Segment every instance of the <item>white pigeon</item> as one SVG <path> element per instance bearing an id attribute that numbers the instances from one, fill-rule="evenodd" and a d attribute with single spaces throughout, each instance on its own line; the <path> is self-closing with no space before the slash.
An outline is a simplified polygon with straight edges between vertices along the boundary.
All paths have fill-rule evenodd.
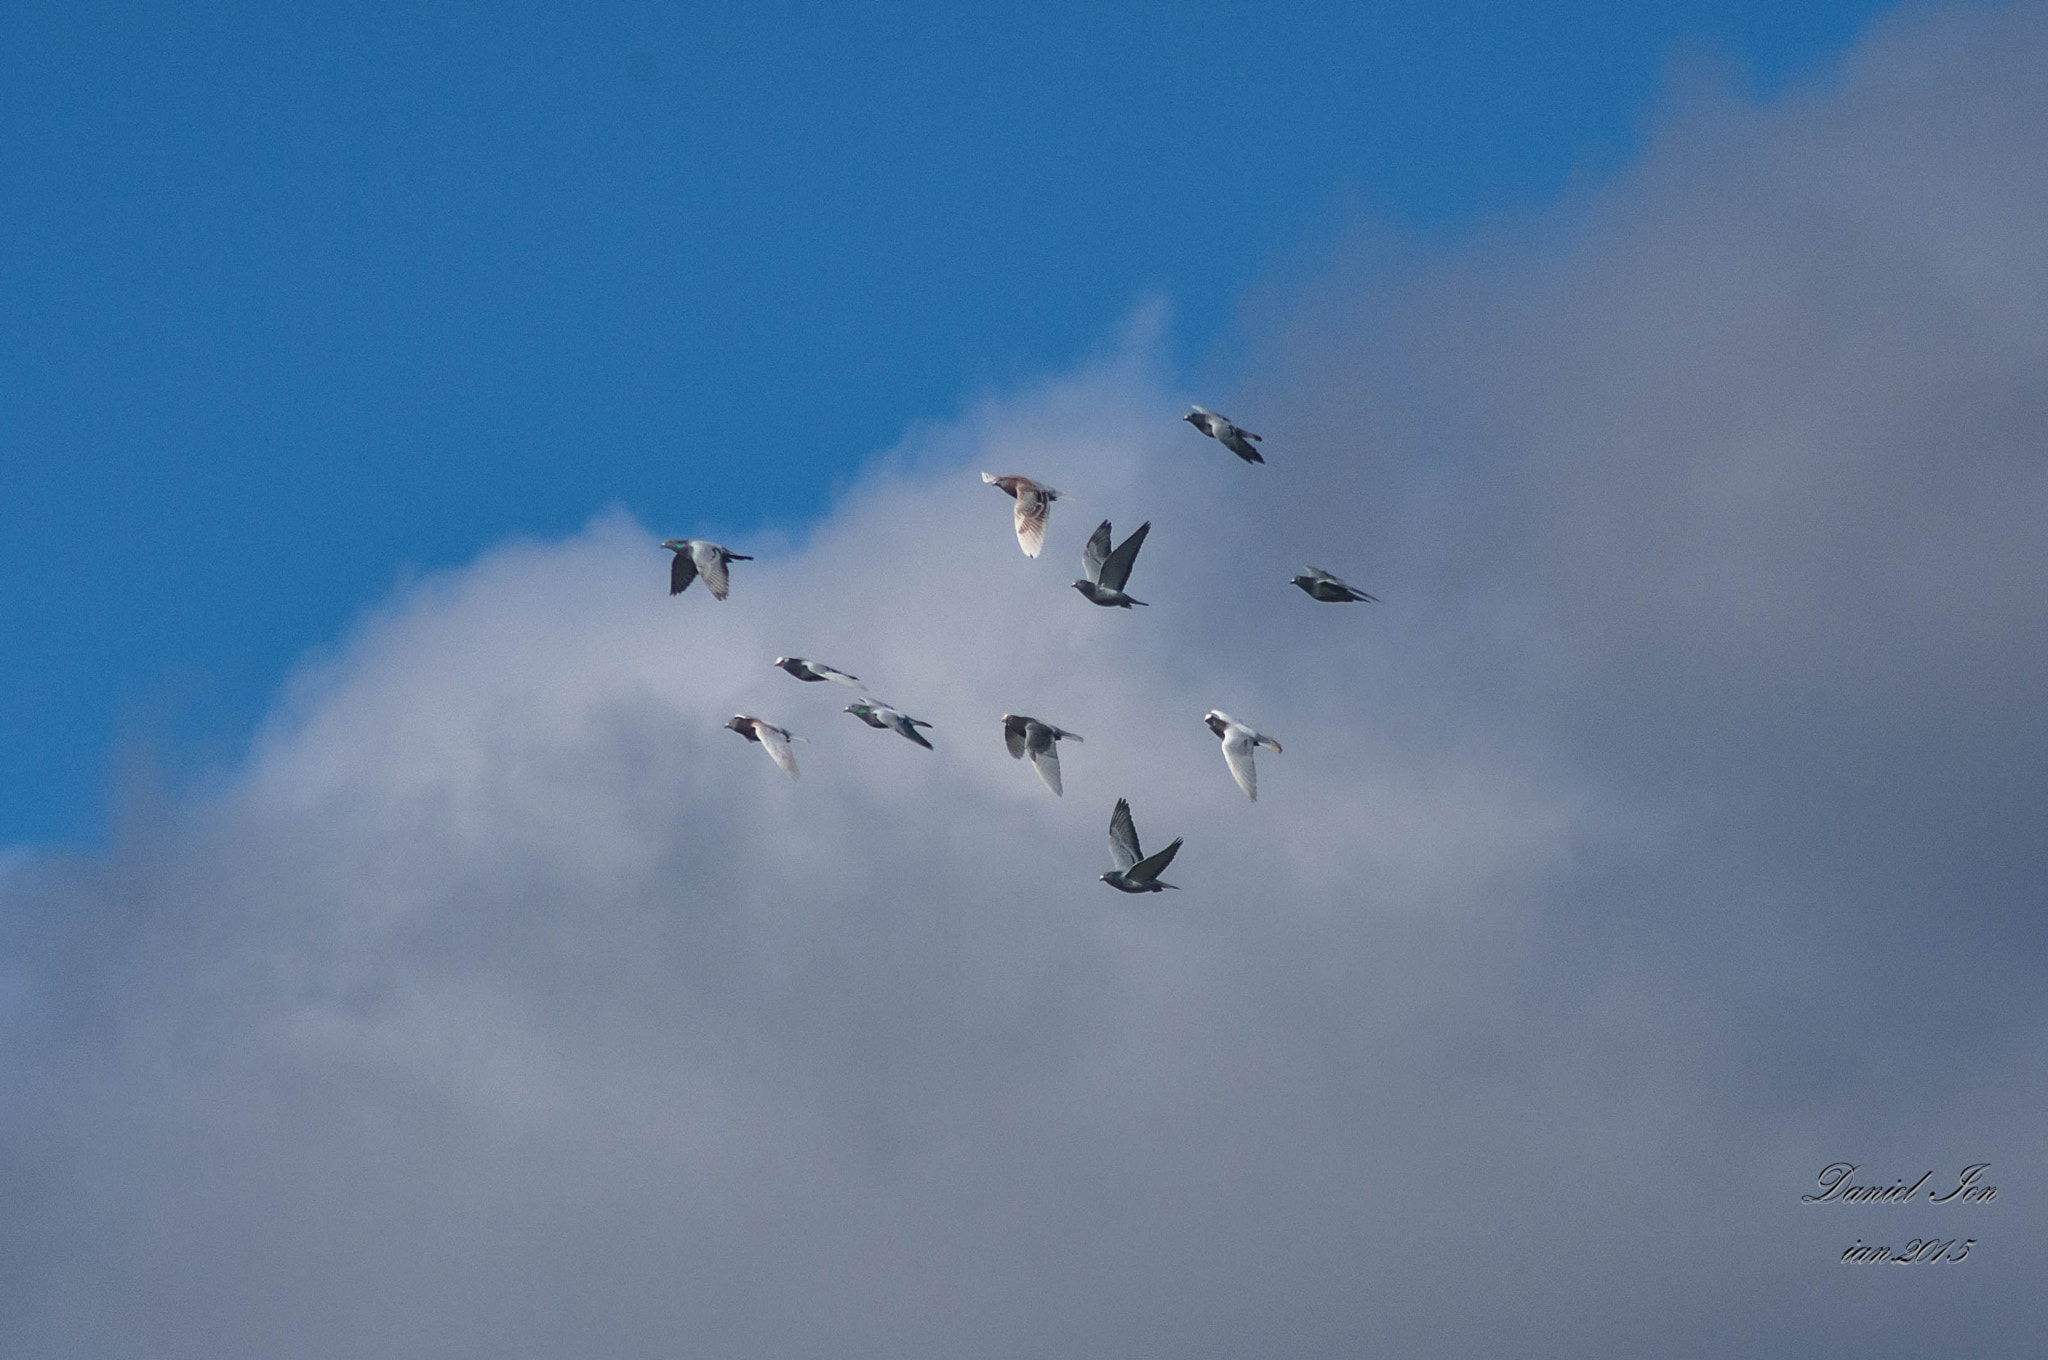
<path id="1" fill-rule="evenodd" d="M 1006 747 L 1013 758 L 1022 758 L 1028 754 L 1039 776 L 1056 795 L 1063 795 L 1057 744 L 1060 740 L 1082 741 L 1079 735 L 1026 716 L 1005 714 L 1003 719 Z"/>
<path id="2" fill-rule="evenodd" d="M 1282 750 L 1280 743 L 1240 723 L 1221 711 L 1212 710 L 1202 719 L 1212 732 L 1221 739 L 1223 753 L 1228 767 L 1237 783 L 1251 801 L 1257 801 L 1257 786 L 1253 748 L 1263 745 L 1278 753 Z"/>
<path id="3" fill-rule="evenodd" d="M 1112 552 L 1110 546 L 1112 535 L 1110 521 L 1104 520 L 1084 546 L 1084 564 L 1085 578 L 1071 583 L 1086 598 L 1100 606 L 1129 608 L 1133 605 L 1147 605 L 1123 593 L 1136 559 L 1151 526 L 1146 522 Z"/>
<path id="4" fill-rule="evenodd" d="M 736 560 L 754 560 L 748 555 L 735 553 L 720 545 L 703 540 L 671 539 L 660 545 L 674 553 L 671 573 L 670 594 L 675 595 L 685 590 L 701 574 L 714 597 L 722 601 L 728 597 L 729 587 L 728 564 Z"/>
<path id="5" fill-rule="evenodd" d="M 930 723 L 909 716 L 879 701 L 865 697 L 846 707 L 844 711 L 853 714 L 873 728 L 894 731 L 928 750 L 935 749 L 916 729 L 920 727 L 932 727 Z"/>
<path id="6" fill-rule="evenodd" d="M 1163 850 L 1150 857 L 1142 858 L 1135 826 L 1127 800 L 1119 798 L 1114 808 L 1109 830 L 1109 847 L 1116 870 L 1099 876 L 1100 880 L 1125 893 L 1156 892 L 1178 886 L 1159 881 L 1158 877 L 1169 865 L 1183 844 L 1183 838 L 1177 838 Z"/>
<path id="7" fill-rule="evenodd" d="M 738 732 L 751 742 L 758 742 L 776 764 L 794 779 L 800 778 L 791 743 L 808 739 L 794 736 L 785 729 L 773 725 L 751 715 L 735 715 L 725 726 L 729 729 Z"/>
<path id="8" fill-rule="evenodd" d="M 777 657 L 773 664 L 799 680 L 808 682 L 829 681 L 857 689 L 862 688 L 859 678 L 826 665 L 794 657 Z"/>
<path id="9" fill-rule="evenodd" d="M 998 487 L 1014 498 L 1014 522 L 1016 535 L 1025 556 L 1036 559 L 1041 553 L 1051 503 L 1063 497 L 1063 493 L 1025 477 L 1014 475 L 993 475 L 983 472 L 981 476 L 984 482 Z"/>
<path id="10" fill-rule="evenodd" d="M 1195 404 L 1183 419 L 1205 434 L 1215 439 L 1248 463 L 1263 463 L 1264 459 L 1252 443 L 1260 441 L 1261 437 L 1235 425 L 1224 417 Z"/>

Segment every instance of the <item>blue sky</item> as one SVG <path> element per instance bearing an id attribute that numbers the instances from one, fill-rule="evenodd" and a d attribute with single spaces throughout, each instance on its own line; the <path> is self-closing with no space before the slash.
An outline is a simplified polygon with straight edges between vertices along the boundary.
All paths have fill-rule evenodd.
<path id="1" fill-rule="evenodd" d="M 909 426 L 1102 349 L 1134 306 L 1164 296 L 1174 307 L 1170 352 L 1190 383 L 1227 370 L 1248 289 L 1299 268 L 1352 223 L 1371 220 L 1424 250 L 1621 164 L 1656 117 L 1673 62 L 1717 66 L 1740 87 L 1766 91 L 1826 63 L 1878 9 L 1868 3 L 1444 4 L 1370 5 L 588 6 L 14 5 L 0 22 L 0 706 L 0 843 L 98 842 L 127 751 L 184 776 L 234 759 L 284 675 L 408 572 L 460 562 L 513 535 L 559 536 L 615 504 L 664 532 L 748 534 L 803 525 Z"/>

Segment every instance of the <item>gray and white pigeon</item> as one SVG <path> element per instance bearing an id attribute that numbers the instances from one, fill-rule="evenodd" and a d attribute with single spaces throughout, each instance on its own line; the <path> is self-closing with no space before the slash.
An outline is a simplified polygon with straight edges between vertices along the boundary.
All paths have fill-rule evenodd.
<path id="1" fill-rule="evenodd" d="M 1183 838 L 1178 837 L 1163 850 L 1152 856 L 1142 858 L 1137 835 L 1127 800 L 1119 798 L 1114 808 L 1109 829 L 1109 848 L 1116 867 L 1114 871 L 1100 875 L 1100 880 L 1125 893 L 1156 892 L 1178 886 L 1159 881 L 1158 877 L 1169 865 L 1183 844 Z"/>
<path id="2" fill-rule="evenodd" d="M 725 724 L 728 729 L 738 732 L 751 742 L 758 742 L 776 764 L 794 779 L 800 777 L 791 743 L 808 739 L 793 736 L 786 730 L 749 715 L 736 715 Z"/>
<path id="3" fill-rule="evenodd" d="M 1264 459 L 1252 443 L 1261 441 L 1261 437 L 1237 426 L 1221 415 L 1195 404 L 1183 418 L 1204 434 L 1215 439 L 1247 463 L 1263 463 Z"/>
<path id="4" fill-rule="evenodd" d="M 1003 720 L 1006 746 L 1012 757 L 1021 759 L 1028 754 L 1039 776 L 1056 795 L 1063 795 L 1057 744 L 1060 740 L 1082 741 L 1081 736 L 1027 716 L 1005 714 Z"/>
<path id="5" fill-rule="evenodd" d="M 1376 598 L 1347 584 L 1337 577 L 1317 567 L 1308 566 L 1303 573 L 1292 578 L 1292 582 L 1316 600 L 1324 602 L 1378 602 Z"/>
<path id="6" fill-rule="evenodd" d="M 682 593 L 700 573 L 716 599 L 726 600 L 729 590 L 728 563 L 737 560 L 754 560 L 748 555 L 735 553 L 720 545 L 705 540 L 671 539 L 660 545 L 675 554 L 672 562 L 670 595 Z"/>
<path id="7" fill-rule="evenodd" d="M 1149 520 L 1111 552 L 1111 522 L 1105 519 L 1084 546 L 1084 579 L 1073 582 L 1073 586 L 1093 603 L 1101 606 L 1127 608 L 1148 603 L 1127 596 L 1124 590 L 1138 553 L 1149 531 Z"/>
<path id="8" fill-rule="evenodd" d="M 795 657 L 778 657 L 772 664 L 801 681 L 812 682 L 829 681 L 857 689 L 862 687 L 858 678 L 829 666 Z"/>
<path id="9" fill-rule="evenodd" d="M 1014 522 L 1016 535 L 1025 556 L 1036 559 L 1041 553 L 1051 503 L 1063 497 L 1063 493 L 1024 477 L 1015 475 L 996 476 L 983 472 L 981 476 L 984 482 L 998 487 L 1014 498 Z"/>
<path id="10" fill-rule="evenodd" d="M 1254 748 L 1263 745 L 1278 753 L 1282 750 L 1280 743 L 1240 723 L 1221 711 L 1211 710 L 1202 720 L 1220 740 L 1227 766 L 1239 786 L 1251 801 L 1257 801 L 1257 785 L 1254 761 Z"/>
<path id="11" fill-rule="evenodd" d="M 929 750 L 934 748 L 916 729 L 920 727 L 932 727 L 930 723 L 910 717 L 879 701 L 867 697 L 846 706 L 844 711 L 852 713 L 873 728 L 893 730 L 913 742 Z"/>

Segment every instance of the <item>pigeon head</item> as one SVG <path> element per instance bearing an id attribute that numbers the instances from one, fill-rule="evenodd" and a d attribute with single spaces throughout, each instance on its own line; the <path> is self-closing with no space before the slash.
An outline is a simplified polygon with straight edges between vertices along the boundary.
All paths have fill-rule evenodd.
<path id="1" fill-rule="evenodd" d="M 753 720 L 743 715 L 737 715 L 728 720 L 724 727 L 747 736 L 751 740 L 759 740 L 754 728 Z"/>
<path id="2" fill-rule="evenodd" d="M 1227 728 L 1231 721 L 1228 715 L 1216 710 L 1213 710 L 1206 714 L 1203 720 L 1212 732 L 1219 737 L 1224 736 Z"/>
<path id="3" fill-rule="evenodd" d="M 660 546 L 674 552 L 680 552 L 689 551 L 691 541 L 683 539 L 670 539 L 663 542 Z"/>

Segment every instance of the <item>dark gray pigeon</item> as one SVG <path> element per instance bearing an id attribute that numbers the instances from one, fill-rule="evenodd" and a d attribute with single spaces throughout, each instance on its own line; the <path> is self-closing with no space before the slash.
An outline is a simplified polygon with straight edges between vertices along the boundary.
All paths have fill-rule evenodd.
<path id="1" fill-rule="evenodd" d="M 1183 418 L 1203 433 L 1215 439 L 1247 463 L 1264 463 L 1264 458 L 1252 444 L 1261 440 L 1260 436 L 1240 428 L 1223 416 L 1196 405 Z"/>
<path id="2" fill-rule="evenodd" d="M 1084 546 L 1084 568 L 1086 579 L 1074 581 L 1074 588 L 1095 604 L 1106 607 L 1129 607 L 1148 603 L 1125 595 L 1124 590 L 1138 553 L 1149 531 L 1149 520 L 1111 552 L 1111 521 L 1104 520 Z"/>
<path id="3" fill-rule="evenodd" d="M 894 730 L 911 741 L 929 750 L 934 748 L 916 729 L 920 727 L 932 727 L 930 723 L 910 717 L 877 700 L 863 698 L 845 707 L 845 711 L 853 714 L 875 729 Z"/>
<path id="4" fill-rule="evenodd" d="M 1304 573 L 1292 578 L 1292 582 L 1316 600 L 1324 602 L 1378 602 L 1376 598 L 1350 586 L 1334 575 L 1313 566 L 1307 566 Z"/>
<path id="5" fill-rule="evenodd" d="M 1060 740 L 1082 741 L 1079 735 L 1026 716 L 1005 714 L 1003 719 L 1006 747 L 1013 758 L 1022 758 L 1028 754 L 1041 779 L 1057 795 L 1063 795 L 1057 744 Z"/>
<path id="6" fill-rule="evenodd" d="M 829 681 L 853 688 L 862 688 L 858 678 L 829 666 L 795 657 L 778 657 L 772 664 L 799 680 L 810 682 Z"/>
<path id="7" fill-rule="evenodd" d="M 675 553 L 672 563 L 670 590 L 671 595 L 682 593 L 700 573 L 716 599 L 726 600 L 729 590 L 728 563 L 737 560 L 753 560 L 750 556 L 732 552 L 720 545 L 703 540 L 671 539 L 660 545 Z"/>
<path id="8" fill-rule="evenodd" d="M 800 777 L 791 743 L 807 739 L 793 736 L 786 730 L 749 715 L 736 715 L 724 726 L 745 736 L 749 741 L 759 743 L 775 763 L 794 779 Z"/>
<path id="9" fill-rule="evenodd" d="M 1141 893 L 1156 892 L 1178 886 L 1159 881 L 1158 877 L 1170 864 L 1183 843 L 1183 838 L 1177 838 L 1163 850 L 1150 857 L 1142 858 L 1137 835 L 1127 799 L 1119 799 L 1114 807 L 1109 830 L 1109 847 L 1116 870 L 1100 875 L 1100 880 L 1125 893 Z"/>

